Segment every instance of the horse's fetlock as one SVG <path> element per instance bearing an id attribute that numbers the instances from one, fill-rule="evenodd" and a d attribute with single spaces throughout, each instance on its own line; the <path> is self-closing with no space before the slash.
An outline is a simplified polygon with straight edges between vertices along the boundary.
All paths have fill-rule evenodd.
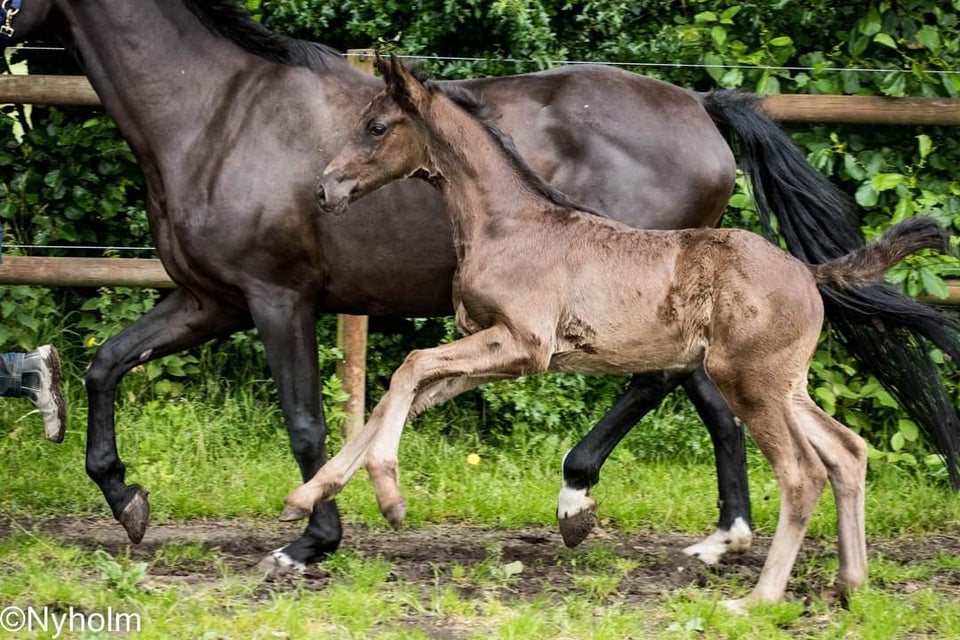
<path id="1" fill-rule="evenodd" d="M 85 466 L 86 473 L 96 484 L 100 485 L 104 481 L 118 478 L 122 483 L 125 477 L 125 467 L 119 459 L 113 460 L 87 460 Z"/>

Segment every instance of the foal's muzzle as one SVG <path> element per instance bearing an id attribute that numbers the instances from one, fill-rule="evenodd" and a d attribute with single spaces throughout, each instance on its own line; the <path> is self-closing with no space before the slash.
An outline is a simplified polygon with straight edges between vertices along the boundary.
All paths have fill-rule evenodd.
<path id="1" fill-rule="evenodd" d="M 346 178 L 341 172 L 331 172 L 321 176 L 316 189 L 316 198 L 321 210 L 338 215 L 344 212 L 352 200 L 358 186 L 356 180 Z"/>

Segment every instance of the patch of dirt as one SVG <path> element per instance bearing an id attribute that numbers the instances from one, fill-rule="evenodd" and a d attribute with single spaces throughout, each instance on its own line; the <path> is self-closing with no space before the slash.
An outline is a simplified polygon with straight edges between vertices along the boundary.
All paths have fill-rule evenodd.
<path id="1" fill-rule="evenodd" d="M 631 533 L 596 531 L 576 550 L 566 550 L 557 531 L 541 528 L 498 530 L 459 525 L 447 525 L 389 531 L 346 524 L 341 550 L 370 558 L 380 558 L 392 565 L 392 578 L 427 588 L 450 585 L 467 597 L 492 589 L 501 598 L 527 598 L 546 593 L 584 593 L 578 578 L 602 572 L 613 573 L 612 565 L 622 558 L 628 568 L 616 589 L 616 601 L 637 604 L 663 593 L 694 586 L 752 585 L 757 579 L 768 549 L 769 538 L 758 539 L 746 554 L 725 558 L 717 567 L 709 567 L 682 554 L 682 548 L 699 540 L 693 536 L 670 533 Z M 140 545 L 130 545 L 121 526 L 110 519 L 57 518 L 48 520 L 0 519 L 0 539 L 22 532 L 36 533 L 87 549 L 100 549 L 148 562 L 150 580 L 159 584 L 193 584 L 217 581 L 225 570 L 250 573 L 261 558 L 299 535 L 300 527 L 264 521 L 228 520 L 151 525 Z M 892 540 L 869 540 L 870 557 L 907 565 L 945 556 L 960 557 L 960 535 L 936 535 Z M 806 539 L 786 598 L 803 600 L 829 592 L 830 572 L 824 571 L 822 560 L 836 558 L 834 542 Z M 310 567 L 304 576 L 265 579 L 255 597 L 267 599 L 272 591 L 294 588 L 323 589 L 331 579 L 323 564 Z M 928 578 L 885 586 L 905 593 L 925 587 L 960 596 L 960 569 L 933 571 Z M 157 561 L 159 552 L 169 543 L 200 544 L 215 560 L 208 562 L 191 560 L 171 567 Z M 505 579 L 457 579 L 455 567 L 476 572 L 478 567 L 516 567 L 519 560 L 523 570 Z M 429 628 L 430 619 L 416 622 Z"/>

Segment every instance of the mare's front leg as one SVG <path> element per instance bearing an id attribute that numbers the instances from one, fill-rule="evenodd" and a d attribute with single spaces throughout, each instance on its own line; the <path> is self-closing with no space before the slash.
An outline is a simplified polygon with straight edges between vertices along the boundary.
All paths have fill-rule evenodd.
<path id="1" fill-rule="evenodd" d="M 85 384 L 89 402 L 86 471 L 103 493 L 115 517 L 124 527 L 131 541 L 137 543 L 143 538 L 149 519 L 149 505 L 146 492 L 138 485 L 125 485 L 125 467 L 120 459 L 116 445 L 114 404 L 116 389 L 123 376 L 136 365 L 198 345 L 215 337 L 228 334 L 249 325 L 249 319 L 244 310 L 226 306 L 217 301 L 177 288 L 147 313 L 101 346 L 86 373 Z"/>
<path id="2" fill-rule="evenodd" d="M 326 461 L 325 443 L 327 430 L 322 412 L 316 334 L 316 309 L 314 296 L 285 289 L 264 288 L 248 298 L 251 314 L 265 347 L 270 369 L 277 388 L 292 451 L 304 480 L 313 477 Z M 261 561 L 257 568 L 268 573 L 281 573 L 291 570 L 303 571 L 309 563 L 337 550 L 342 537 L 342 528 L 336 504 L 329 502 L 319 504 L 309 512 L 310 518 L 307 528 L 299 539 L 274 551 Z"/>
<path id="3" fill-rule="evenodd" d="M 369 420 L 344 446 L 339 453 L 310 480 L 291 492 L 286 499 L 287 506 L 281 519 L 295 519 L 318 502 L 334 497 L 368 458 L 375 468 L 387 470 L 386 482 L 396 483 L 397 473 L 389 473 L 390 452 L 399 440 L 403 425 L 414 404 L 418 391 L 445 379 L 466 377 L 475 378 L 495 375 L 503 379 L 545 371 L 549 363 L 549 351 L 518 340 L 505 326 L 497 325 L 451 343 L 430 349 L 411 352 L 393 375 L 389 389 L 373 411 Z M 541 345 L 549 344 L 549 340 L 540 340 Z"/>

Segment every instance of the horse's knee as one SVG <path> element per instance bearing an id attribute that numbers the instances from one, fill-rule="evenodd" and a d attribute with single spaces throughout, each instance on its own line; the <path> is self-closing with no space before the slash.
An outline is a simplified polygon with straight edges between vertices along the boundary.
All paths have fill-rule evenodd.
<path id="1" fill-rule="evenodd" d="M 287 420 L 286 426 L 291 450 L 300 467 L 304 478 L 312 477 L 316 472 L 326 461 L 326 450 L 325 446 L 327 431 L 326 425 L 321 414 L 319 421 L 307 415 L 299 415 Z"/>
<path id="2" fill-rule="evenodd" d="M 806 523 L 812 515 L 818 500 L 828 479 L 828 474 L 825 466 L 818 460 L 810 460 L 795 469 L 793 473 L 778 475 L 782 502 L 788 516 L 795 521 Z"/>
<path id="3" fill-rule="evenodd" d="M 849 453 L 858 471 L 866 471 L 868 456 L 868 446 L 863 438 L 849 429 L 845 429 L 844 436 L 844 447 Z"/>
<path id="4" fill-rule="evenodd" d="M 401 364 L 394 372 L 391 377 L 389 388 L 389 392 L 414 392 L 419 384 L 426 374 L 425 350 L 416 349 L 410 352 Z"/>
<path id="5" fill-rule="evenodd" d="M 116 358 L 107 341 L 94 356 L 84 375 L 84 385 L 88 395 L 105 392 L 111 392 L 116 385 L 118 380 L 116 373 Z"/>

